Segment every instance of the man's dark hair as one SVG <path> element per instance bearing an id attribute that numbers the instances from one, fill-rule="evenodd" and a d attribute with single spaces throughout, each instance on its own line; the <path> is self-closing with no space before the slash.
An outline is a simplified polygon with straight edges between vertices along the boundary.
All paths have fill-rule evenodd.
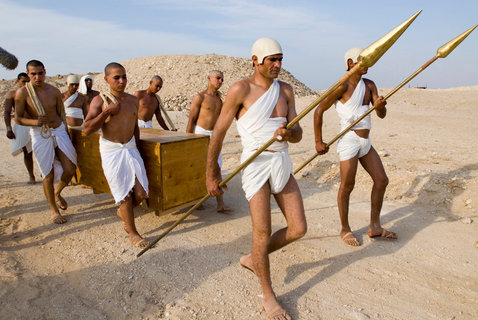
<path id="1" fill-rule="evenodd" d="M 108 76 L 110 74 L 111 70 L 119 68 L 124 69 L 125 69 L 122 65 L 116 62 L 112 62 L 107 65 L 106 66 L 104 70 L 105 76 Z"/>
<path id="2" fill-rule="evenodd" d="M 29 78 L 27 74 L 28 73 L 22 72 L 17 75 L 17 80 L 20 80 L 20 78 L 25 77 L 25 78 Z"/>
<path id="3" fill-rule="evenodd" d="M 29 60 L 31 61 L 27 62 L 26 67 L 27 71 L 29 66 L 36 67 L 42 67 L 44 70 L 45 68 L 42 62 L 38 60 Z"/>

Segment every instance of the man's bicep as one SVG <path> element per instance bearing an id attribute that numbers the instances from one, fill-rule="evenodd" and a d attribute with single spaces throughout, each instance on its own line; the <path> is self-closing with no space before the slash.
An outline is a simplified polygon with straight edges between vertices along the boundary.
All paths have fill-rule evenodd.
<path id="1" fill-rule="evenodd" d="M 88 113 L 85 119 L 85 121 L 96 118 L 102 111 L 102 98 L 96 99 L 98 97 L 95 97 L 91 102 L 89 108 Z"/>

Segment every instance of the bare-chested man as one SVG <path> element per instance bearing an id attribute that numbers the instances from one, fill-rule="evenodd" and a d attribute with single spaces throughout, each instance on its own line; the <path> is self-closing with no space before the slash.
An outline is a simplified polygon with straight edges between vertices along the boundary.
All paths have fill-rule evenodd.
<path id="1" fill-rule="evenodd" d="M 263 292 L 262 305 L 269 319 L 278 320 L 292 319 L 280 305 L 272 288 L 270 272 L 269 254 L 304 236 L 307 228 L 301 194 L 293 174 L 292 165 L 288 152 L 288 142 L 296 143 L 302 139 L 302 130 L 298 123 L 292 129 L 286 130 L 286 124 L 296 116 L 293 88 L 288 84 L 277 80 L 281 68 L 283 55 L 280 45 L 274 39 L 262 38 L 256 41 L 252 48 L 252 57 L 254 72 L 252 76 L 235 83 L 229 89 L 221 113 L 215 126 L 208 151 L 207 170 L 206 178 L 209 195 L 216 196 L 224 192 L 218 187 L 221 178 L 217 161 L 225 135 L 234 117 L 242 140 L 243 152 L 240 161 L 244 161 L 273 137 L 277 140 L 265 151 L 256 158 L 242 172 L 242 185 L 249 203 L 252 222 L 252 253 L 241 257 L 240 264 L 253 272 L 259 279 Z M 271 216 L 270 197 L 272 193 L 287 222 L 287 226 L 271 234 Z"/>
<path id="2" fill-rule="evenodd" d="M 87 96 L 88 105 L 90 104 L 93 98 L 99 94 L 99 92 L 95 90 L 92 89 L 93 83 L 93 77 L 90 75 L 85 75 L 81 77 L 79 85 L 78 92 L 82 94 Z"/>
<path id="3" fill-rule="evenodd" d="M 367 233 L 369 237 L 382 237 L 390 239 L 397 239 L 396 234 L 381 227 L 380 220 L 380 212 L 386 187 L 389 182 L 380 158 L 370 141 L 369 134 L 371 127 L 371 118 L 370 114 L 357 124 L 338 141 L 337 150 L 339 154 L 341 182 L 337 197 L 341 226 L 340 236 L 347 245 L 360 246 L 359 242 L 352 232 L 348 220 L 350 194 L 354 187 L 358 161 L 372 178 L 373 182 L 371 197 L 371 219 L 369 228 Z M 382 96 L 378 96 L 378 91 L 375 85 L 371 80 L 363 79 L 362 75 L 366 74 L 368 69 L 363 67 L 330 95 L 320 103 L 314 114 L 314 126 L 316 151 L 320 154 L 324 154 L 329 151 L 322 139 L 323 113 L 335 104 L 340 120 L 342 131 L 368 110 L 371 103 L 375 106 L 376 115 L 383 119 L 386 115 L 386 102 Z M 358 48 L 351 48 L 345 55 L 344 61 L 346 70 L 352 69 L 358 62 L 359 55 L 362 49 Z"/>
<path id="4" fill-rule="evenodd" d="M 85 95 L 78 93 L 79 81 L 79 77 L 76 75 L 68 75 L 67 79 L 67 83 L 68 89 L 62 95 L 63 102 L 65 107 L 65 111 L 66 121 L 68 126 L 81 126 L 88 112 L 88 99 Z"/>
<path id="5" fill-rule="evenodd" d="M 66 219 L 61 215 L 59 209 L 66 210 L 68 205 L 61 193 L 71 180 L 76 170 L 76 152 L 69 137 L 63 118 L 64 108 L 60 91 L 45 82 L 46 71 L 42 62 L 36 60 L 32 60 L 27 63 L 27 73 L 31 81 L 15 93 L 15 121 L 22 125 L 31 127 L 30 131 L 34 156 L 43 177 L 43 189 L 51 210 L 52 221 L 57 224 L 65 223 Z M 54 182 L 59 180 L 58 184 L 54 188 Z"/>
<path id="6" fill-rule="evenodd" d="M 12 89 L 5 94 L 4 109 L 4 119 L 6 127 L 6 134 L 7 138 L 12 140 L 11 149 L 11 153 L 15 156 L 23 152 L 25 166 L 29 174 L 29 184 L 35 184 L 35 178 L 33 168 L 33 159 L 31 139 L 28 126 L 23 126 L 15 123 L 12 129 L 11 124 L 11 116 L 15 109 L 14 104 L 15 93 L 17 89 Z M 29 76 L 23 72 L 18 74 L 17 79 L 17 84 L 19 88 L 23 87 L 29 80 Z"/>
<path id="7" fill-rule="evenodd" d="M 207 78 L 208 84 L 207 89 L 197 94 L 193 99 L 190 109 L 189 119 L 186 130 L 187 133 L 193 133 L 211 136 L 215 125 L 222 108 L 222 100 L 218 91 L 224 80 L 223 72 L 217 70 L 209 71 Z M 217 204 L 217 212 L 225 213 L 232 211 L 231 209 L 224 204 L 223 195 L 216 196 Z M 219 168 L 222 166 L 222 156 L 220 152 L 218 160 Z"/>
<path id="8" fill-rule="evenodd" d="M 163 81 L 160 76 L 156 75 L 151 78 L 148 89 L 136 91 L 134 94 L 139 100 L 138 121 L 139 127 L 152 128 L 152 120 L 154 114 L 158 122 L 161 127 L 165 130 L 169 130 L 161 114 L 160 102 L 162 103 L 157 95 L 163 85 Z"/>
<path id="9" fill-rule="evenodd" d="M 105 67 L 105 80 L 110 88 L 109 93 L 101 94 L 93 99 L 90 105 L 89 111 L 84 123 L 84 131 L 87 136 L 101 129 L 103 134 L 100 138 L 100 151 L 103 170 L 116 203 L 120 205 L 116 215 L 123 221 L 123 227 L 129 235 L 131 243 L 136 247 L 143 248 L 150 243 L 141 237 L 135 226 L 133 208 L 140 204 L 148 195 L 148 182 L 143 161 L 137 147 L 139 140 L 139 130 L 137 122 L 138 98 L 125 92 L 127 81 L 126 70 L 122 65 L 112 62 Z"/>

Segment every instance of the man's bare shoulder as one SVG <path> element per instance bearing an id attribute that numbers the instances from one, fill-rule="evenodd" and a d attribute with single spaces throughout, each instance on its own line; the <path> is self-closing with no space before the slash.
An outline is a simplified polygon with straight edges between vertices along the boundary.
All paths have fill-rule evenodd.
<path id="1" fill-rule="evenodd" d="M 282 81 L 278 80 L 280 86 L 282 90 L 293 92 L 293 88 L 289 83 Z"/>
<path id="2" fill-rule="evenodd" d="M 26 87 L 22 87 L 18 89 L 17 88 L 14 92 L 14 95 L 15 99 L 22 98 L 26 98 L 27 94 L 27 92 Z"/>
<path id="3" fill-rule="evenodd" d="M 78 95 L 77 100 L 78 98 L 80 102 L 83 103 L 88 101 L 88 100 L 87 96 L 82 94 L 78 92 Z"/>
<path id="4" fill-rule="evenodd" d="M 134 92 L 134 96 L 135 96 L 141 99 L 146 93 L 146 90 L 138 90 Z"/>
<path id="5" fill-rule="evenodd" d="M 228 94 L 240 94 L 247 95 L 250 91 L 251 87 L 251 83 L 252 83 L 250 78 L 245 78 L 247 79 L 243 79 L 236 82 L 231 85 L 228 91 Z"/>
<path id="6" fill-rule="evenodd" d="M 129 101 L 133 102 L 137 104 L 139 100 L 137 96 L 130 94 L 125 92 L 124 94 L 126 99 Z"/>
<path id="7" fill-rule="evenodd" d="M 50 93 L 59 96 L 57 95 L 62 96 L 62 94 L 58 88 L 54 87 L 54 86 L 47 83 L 44 83 L 44 89 Z"/>
<path id="8" fill-rule="evenodd" d="M 5 99 L 13 99 L 15 96 L 15 94 L 18 89 L 12 89 L 8 91 L 5 95 Z"/>
<path id="9" fill-rule="evenodd" d="M 376 87 L 375 83 L 371 80 L 370 79 L 362 78 L 366 86 L 370 88 L 376 88 Z"/>
<path id="10" fill-rule="evenodd" d="M 101 96 L 99 95 L 98 95 L 94 97 L 93 98 L 90 103 L 90 107 L 95 106 L 101 106 L 103 104 L 103 100 Z"/>

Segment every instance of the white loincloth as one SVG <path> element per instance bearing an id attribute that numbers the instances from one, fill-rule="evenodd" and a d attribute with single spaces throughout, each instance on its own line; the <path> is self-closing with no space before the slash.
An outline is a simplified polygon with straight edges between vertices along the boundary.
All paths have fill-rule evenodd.
<path id="1" fill-rule="evenodd" d="M 138 127 L 143 128 L 153 128 L 152 124 L 152 120 L 148 121 L 146 121 L 138 119 Z"/>
<path id="2" fill-rule="evenodd" d="M 247 159 L 257 150 L 273 137 L 275 132 L 287 119 L 283 117 L 269 118 L 276 105 L 280 91 L 280 85 L 276 79 L 271 86 L 247 111 L 236 123 L 238 131 L 241 137 L 243 147 L 243 151 L 241 157 L 241 163 Z M 258 192 L 267 181 L 269 181 L 272 193 L 276 194 L 281 192 L 289 180 L 293 172 L 292 163 L 288 153 L 288 143 L 275 141 L 270 147 L 251 162 L 242 172 L 242 186 L 248 201 Z"/>
<path id="3" fill-rule="evenodd" d="M 88 75 L 81 76 L 78 90 L 78 92 L 83 94 L 86 95 L 87 93 L 87 88 L 85 80 L 87 79 L 91 79 L 93 85 L 93 80 L 92 76 Z"/>
<path id="4" fill-rule="evenodd" d="M 213 130 L 207 130 L 203 128 L 200 126 L 196 125 L 194 131 L 195 134 L 207 135 L 207 136 L 211 137 L 213 132 Z M 222 167 L 223 160 L 222 159 L 222 152 L 220 152 L 218 159 L 218 163 L 219 167 Z"/>
<path id="5" fill-rule="evenodd" d="M 31 138 L 30 133 L 30 127 L 21 125 L 15 123 L 13 126 L 13 132 L 15 135 L 15 139 L 11 139 L 11 153 L 14 157 L 15 156 L 23 152 L 23 147 L 27 147 L 26 148 L 29 154 L 32 150 Z"/>
<path id="6" fill-rule="evenodd" d="M 40 134 L 41 127 L 31 127 L 30 132 L 34 156 L 43 177 L 44 178 L 49 175 L 54 165 L 54 180 L 56 183 L 60 179 L 63 169 L 60 162 L 55 157 L 55 147 L 57 146 L 68 158 L 72 162 L 77 166 L 77 155 L 73 145 L 63 123 L 55 129 L 51 128 L 52 136 L 45 140 Z"/>
<path id="7" fill-rule="evenodd" d="M 351 97 L 347 102 L 343 103 L 337 100 L 335 106 L 337 112 L 340 119 L 341 130 L 344 130 L 346 128 L 361 116 L 369 110 L 369 105 L 363 105 L 363 101 L 366 89 L 366 86 L 362 78 L 358 83 Z M 365 129 L 371 129 L 371 118 L 370 114 L 363 119 L 350 129 L 352 130 Z"/>
<path id="8" fill-rule="evenodd" d="M 149 192 L 148 185 L 148 181 L 144 164 L 140 154 L 137 148 L 134 135 L 128 143 L 124 144 L 112 142 L 100 136 L 100 151 L 103 170 L 113 196 L 117 204 L 124 200 L 133 188 L 135 183 L 135 179 L 136 177 L 147 194 Z"/>
<path id="9" fill-rule="evenodd" d="M 343 136 L 339 139 L 337 147 L 337 152 L 339 155 L 340 161 L 345 161 L 350 159 L 354 157 L 358 154 L 358 159 L 368 154 L 371 148 L 371 142 L 370 137 L 366 138 L 359 137 L 354 131 L 349 131 Z"/>

